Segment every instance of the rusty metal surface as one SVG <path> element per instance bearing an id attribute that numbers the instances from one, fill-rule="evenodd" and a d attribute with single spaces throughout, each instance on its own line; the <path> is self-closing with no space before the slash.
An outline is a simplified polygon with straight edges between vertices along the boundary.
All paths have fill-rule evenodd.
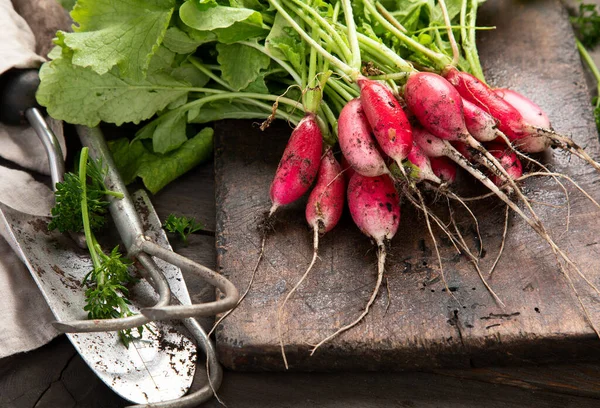
<path id="1" fill-rule="evenodd" d="M 549 248 L 526 224 L 511 214 L 505 254 L 489 282 L 506 306 L 501 308 L 487 292 L 467 259 L 456 252 L 438 230 L 445 274 L 452 296 L 444 290 L 431 239 L 426 233 L 423 217 L 407 203 L 403 205 L 400 231 L 392 241 L 386 268 L 387 291 L 384 286 L 368 317 L 361 324 L 322 347 L 312 358 L 309 347 L 359 315 L 374 286 L 376 271 L 375 249 L 352 224 L 347 213 L 337 228 L 321 239 L 320 259 L 310 277 L 287 304 L 284 327 L 285 345 L 292 370 L 378 369 L 400 369 L 479 366 L 494 363 L 555 361 L 600 355 L 600 342 L 593 332 Z M 482 32 L 479 49 L 489 83 L 509 87 L 528 95 L 547 111 L 556 130 L 572 135 L 594 157 L 600 157 L 585 81 L 567 16 L 559 1 L 522 1 L 490 0 L 482 7 L 480 25 L 496 25 L 496 31 Z M 246 287 L 258 255 L 261 237 L 257 227 L 269 207 L 268 188 L 291 128 L 282 122 L 262 133 L 247 122 L 221 122 L 217 128 L 216 177 L 218 266 L 242 290 Z M 217 345 L 223 363 L 230 368 L 244 370 L 283 370 L 276 328 L 276 306 L 304 272 L 312 254 L 311 234 L 304 219 L 303 201 L 280 210 L 274 232 L 266 242 L 265 258 L 256 276 L 253 288 L 237 310 L 225 320 L 217 333 Z M 592 282 L 600 284 L 599 210 L 568 183 L 570 214 L 567 232 L 567 201 L 562 190 L 552 179 L 528 179 L 522 184 L 527 196 L 539 204 L 534 207 L 557 242 L 572 257 Z M 472 206 L 480 222 L 485 252 L 481 262 L 483 272 L 489 270 L 501 242 L 504 206 L 492 198 Z M 549 151 L 541 159 L 557 171 L 570 175 L 595 198 L 600 198 L 599 173 L 563 152 Z M 571 271 L 570 275 L 595 324 L 600 327 L 599 297 Z M 456 220 L 470 247 L 476 245 L 474 222 L 456 207 Z M 432 207 L 447 219 L 444 199 Z M 485 191 L 470 185 L 472 195 Z"/>

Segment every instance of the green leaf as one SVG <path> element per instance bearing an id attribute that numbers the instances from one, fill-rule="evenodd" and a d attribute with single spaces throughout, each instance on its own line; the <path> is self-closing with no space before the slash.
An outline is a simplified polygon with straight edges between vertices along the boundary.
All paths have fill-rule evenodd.
<path id="1" fill-rule="evenodd" d="M 194 1 L 188 1 L 181 6 L 179 13 L 181 20 L 190 27 L 200 31 L 211 31 L 217 29 L 230 27 L 237 22 L 247 21 L 262 24 L 262 18 L 257 11 L 250 9 L 221 6 L 214 7 L 204 10 L 200 9 Z"/>
<path id="2" fill-rule="evenodd" d="M 74 52 L 73 63 L 78 66 L 89 67 L 99 74 L 106 74 L 113 66 L 117 65 L 122 76 L 139 80 L 144 77 L 150 63 L 150 59 L 161 43 L 170 21 L 175 2 L 171 0 L 79 0 L 71 13 L 72 19 L 78 24 L 74 27 L 75 33 L 64 33 L 64 42 Z"/>
<path id="3" fill-rule="evenodd" d="M 88 68 L 73 66 L 71 62 L 62 57 L 42 65 L 40 72 L 40 84 L 36 96 L 39 103 L 47 108 L 49 114 L 56 119 L 64 120 L 70 123 L 94 126 L 103 121 L 120 125 L 126 122 L 138 123 L 151 117 L 170 103 L 188 92 L 188 85 L 160 72 L 150 74 L 143 80 L 122 79 L 114 69 L 104 75 L 100 75 Z"/>
<path id="4" fill-rule="evenodd" d="M 209 77 L 203 73 L 190 63 L 185 63 L 180 66 L 172 70 L 171 75 L 176 79 L 190 84 L 194 87 L 204 87 L 209 81 Z"/>
<path id="5" fill-rule="evenodd" d="M 163 45 L 170 50 L 176 53 L 183 54 L 193 53 L 201 44 L 212 41 L 216 38 L 215 35 L 209 32 L 201 32 L 207 34 L 202 38 L 193 38 L 182 30 L 176 27 L 170 27 L 167 31 L 163 41 Z"/>
<path id="6" fill-rule="evenodd" d="M 418 29 L 420 18 L 422 8 L 427 6 L 428 0 L 400 0 L 396 9 L 397 10 L 394 14 L 394 17 L 406 28 L 408 32 L 412 32 Z"/>
<path id="7" fill-rule="evenodd" d="M 262 17 L 260 13 L 252 9 L 221 6 L 214 7 L 204 10 L 199 9 L 193 0 L 185 2 L 181 7 L 179 13 L 182 22 L 191 28 L 203 32 L 213 32 L 217 37 L 220 42 L 229 44 L 236 42 L 264 36 L 267 34 L 267 30 L 263 27 Z"/>
<path id="8" fill-rule="evenodd" d="M 221 66 L 222 72 L 222 78 L 230 84 L 232 88 L 238 91 L 244 89 L 258 78 L 262 69 L 267 69 L 270 63 L 270 58 L 266 55 L 258 50 L 249 46 L 240 44 L 233 44 L 229 45 L 223 44 L 217 44 L 218 57 L 217 60 Z"/>
<path id="9" fill-rule="evenodd" d="M 158 153 L 165 153 L 175 149 L 187 141 L 186 130 L 186 112 L 174 112 L 165 115 L 164 120 L 160 120 L 164 117 L 159 117 L 158 123 L 152 137 L 153 146 L 153 150 Z"/>
<path id="10" fill-rule="evenodd" d="M 147 189 L 153 193 L 157 192 L 169 183 L 202 162 L 209 159 L 212 155 L 213 145 L 213 129 L 205 128 L 192 138 L 187 141 L 179 148 L 167 154 L 163 155 L 153 153 L 144 146 L 142 141 L 138 140 L 131 143 L 125 139 L 121 139 L 109 142 L 109 146 L 118 169 L 123 176 L 126 183 L 130 183 L 137 177 L 141 177 Z"/>
<path id="11" fill-rule="evenodd" d="M 279 13 L 277 13 L 273 26 L 265 41 L 265 46 L 268 52 L 275 57 L 290 62 L 296 71 L 301 73 L 304 68 L 304 61 L 306 57 L 307 51 L 305 42 L 301 40 L 299 35 Z"/>

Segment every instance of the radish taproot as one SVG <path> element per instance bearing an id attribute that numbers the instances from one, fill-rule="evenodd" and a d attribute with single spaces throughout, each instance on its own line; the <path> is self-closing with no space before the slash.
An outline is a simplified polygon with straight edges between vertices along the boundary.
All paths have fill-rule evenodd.
<path id="1" fill-rule="evenodd" d="M 375 288 L 363 311 L 357 319 L 342 327 L 332 334 L 328 336 L 313 347 L 311 355 L 323 344 L 360 323 L 368 313 L 377 296 L 382 282 L 385 264 L 387 242 L 392 239 L 398 229 L 400 221 L 400 206 L 399 197 L 392 179 L 387 174 L 376 177 L 365 177 L 356 172 L 349 182 L 347 196 L 349 209 L 354 222 L 362 232 L 375 242 L 378 252 L 378 270 Z"/>
<path id="2" fill-rule="evenodd" d="M 353 99 L 344 106 L 339 115 L 338 120 L 338 140 L 342 153 L 354 170 L 364 176 L 373 177 L 390 173 L 386 165 L 378 150 L 376 143 L 372 135 L 372 131 L 359 99 Z"/>

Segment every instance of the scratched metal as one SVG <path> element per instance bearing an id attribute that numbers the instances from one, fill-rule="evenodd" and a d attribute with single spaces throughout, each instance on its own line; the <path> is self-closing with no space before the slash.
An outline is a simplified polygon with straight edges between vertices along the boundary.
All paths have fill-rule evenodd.
<path id="1" fill-rule="evenodd" d="M 139 340 L 133 341 L 129 348 L 124 347 L 115 332 L 67 334 L 76 349 L 99 377 L 117 393 L 128 400 L 137 403 L 159 402 L 179 398 L 188 391 L 195 373 L 196 347 L 182 326 L 160 322 L 151 322 Z M 63 321 L 86 318 L 83 279 L 92 267 L 88 252 L 77 247 L 68 235 L 48 230 L 49 218 L 33 216 L 19 212 L 0 203 L 0 216 L 12 239 L 11 244 L 26 264 L 57 319 Z M 132 196 L 148 235 L 161 245 L 168 246 L 168 242 L 159 220 L 145 193 L 139 192 Z M 140 280 L 129 289 L 134 314 L 142 307 L 155 304 L 158 296 L 144 278 Z M 154 259 L 169 281 L 173 294 L 183 303 L 191 303 L 179 269 L 158 259 Z"/>
<path id="2" fill-rule="evenodd" d="M 493 300 L 466 257 L 458 254 L 439 230 L 435 231 L 440 248 L 448 294 L 422 215 L 403 202 L 400 230 L 390 245 L 383 289 L 365 321 L 327 344 L 311 357 L 309 347 L 357 317 L 369 298 L 375 282 L 376 268 L 375 249 L 345 215 L 340 225 L 320 239 L 320 259 L 308 279 L 286 305 L 282 335 L 292 370 L 328 370 L 349 369 L 386 370 L 481 366 L 487 364 L 562 361 L 600 356 L 600 344 L 548 246 L 516 215 L 510 214 L 509 231 L 503 256 L 489 283 L 506 306 L 502 307 Z M 490 0 L 483 5 L 478 25 L 494 25 L 498 29 L 479 33 L 483 67 L 490 84 L 508 86 L 537 101 L 548 113 L 556 130 L 572 135 L 593 157 L 600 158 L 598 142 L 582 68 L 566 13 L 559 1 L 526 1 Z M 282 122 L 262 133 L 249 122 L 221 122 L 216 131 L 217 244 L 219 269 L 242 291 L 248 284 L 261 241 L 258 225 L 269 206 L 268 189 L 291 128 Z M 276 225 L 265 246 L 265 257 L 257 272 L 254 285 L 241 305 L 224 321 L 216 336 L 221 360 L 229 368 L 244 370 L 282 370 L 283 365 L 279 350 L 276 320 L 277 306 L 303 273 L 312 256 L 311 234 L 304 219 L 304 201 L 279 210 Z M 550 177 L 525 180 L 523 188 L 550 233 L 593 284 L 600 286 L 600 210 L 567 181 L 562 180 L 570 198 L 570 218 L 567 226 L 568 205 L 562 188 Z M 479 220 L 484 245 L 481 268 L 486 277 L 501 243 L 504 207 L 499 200 L 490 199 L 471 205 Z M 538 157 L 553 169 L 571 176 L 596 199 L 600 199 L 599 174 L 592 167 L 553 149 Z M 600 328 L 600 297 L 571 268 L 568 272 L 595 325 Z M 457 205 L 454 206 L 457 225 L 471 248 L 477 248 L 474 221 Z M 464 195 L 486 192 L 463 175 Z M 448 221 L 445 199 L 439 199 L 431 208 Z"/>

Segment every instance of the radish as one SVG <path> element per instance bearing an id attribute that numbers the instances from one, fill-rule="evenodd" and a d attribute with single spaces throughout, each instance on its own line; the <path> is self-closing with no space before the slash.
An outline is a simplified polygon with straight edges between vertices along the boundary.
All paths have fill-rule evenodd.
<path id="1" fill-rule="evenodd" d="M 407 118 L 401 106 L 390 90 L 385 84 L 362 77 L 357 80 L 360 90 L 360 100 L 366 117 L 383 152 L 395 161 L 402 170 L 402 161 L 406 159 L 412 147 L 412 130 Z"/>
<path id="2" fill-rule="evenodd" d="M 497 142 L 493 142 L 486 144 L 487 150 L 499 161 L 513 180 L 519 179 L 523 174 L 522 165 L 515 152 L 505 144 Z M 490 178 L 494 184 L 501 186 L 505 181 L 493 174 L 490 174 Z"/>
<path id="3" fill-rule="evenodd" d="M 462 98 L 455 88 L 442 77 L 436 74 L 427 72 L 411 74 L 404 88 L 404 96 L 408 107 L 418 120 L 421 125 L 431 133 L 442 139 L 451 141 L 460 140 L 465 140 L 470 137 L 464 120 Z"/>
<path id="4" fill-rule="evenodd" d="M 446 157 L 430 157 L 429 159 L 432 170 L 436 176 L 440 178 L 443 182 L 447 184 L 451 184 L 455 182 L 457 174 L 457 169 L 456 165 L 453 161 Z"/>
<path id="5" fill-rule="evenodd" d="M 453 85 L 461 96 L 487 112 L 497 120 L 499 129 L 512 141 L 525 137 L 527 135 L 525 130 L 522 116 L 517 110 L 497 95 L 485 84 L 473 76 L 467 73 L 458 71 L 455 67 L 450 67 L 443 72 L 443 76 Z"/>
<path id="6" fill-rule="evenodd" d="M 425 129 L 439 138 L 448 141 L 460 141 L 467 144 L 482 155 L 476 159 L 500 177 L 506 178 L 513 189 L 518 190 L 518 187 L 495 157 L 488 152 L 477 140 L 470 135 L 467 129 L 463 113 L 463 99 L 457 90 L 445 79 L 439 75 L 427 72 L 420 72 L 410 76 L 405 86 L 405 99 L 409 108 L 413 112 Z"/>
<path id="7" fill-rule="evenodd" d="M 269 215 L 273 214 L 278 207 L 292 203 L 306 193 L 312 184 L 318 172 L 323 142 L 322 134 L 314 114 L 308 112 L 298 124 L 292 133 L 280 161 L 273 181 L 270 188 L 270 195 L 272 206 Z"/>
<path id="8" fill-rule="evenodd" d="M 373 177 L 390 173 L 386 165 L 376 146 L 369 123 L 364 112 L 359 99 L 353 99 L 345 105 L 339 115 L 338 122 L 338 141 L 343 154 L 354 170 L 364 176 Z"/>
<path id="9" fill-rule="evenodd" d="M 462 99 L 464 117 L 466 126 L 470 134 L 477 140 L 481 142 L 488 142 L 493 140 L 498 136 L 498 132 L 496 120 L 484 110 L 464 98 Z"/>
<path id="10" fill-rule="evenodd" d="M 551 129 L 550 120 L 540 107 L 524 96 L 514 91 L 507 89 L 493 89 L 495 93 L 521 113 L 524 120 L 532 125 L 542 128 Z M 516 144 L 521 151 L 531 153 L 540 152 L 546 149 L 550 144 L 550 138 L 536 135 L 534 136 L 528 136 L 518 141 Z"/>
<path id="11" fill-rule="evenodd" d="M 413 171 L 406 174 L 417 183 L 426 180 L 432 181 L 436 184 L 442 184 L 442 182 L 434 172 L 431 166 L 430 160 L 421 148 L 413 140 L 413 146 L 407 158 L 413 166 Z"/>
<path id="12" fill-rule="evenodd" d="M 309 196 L 305 212 L 306 220 L 313 230 L 323 234 L 331 230 L 338 222 L 342 214 L 344 202 L 345 184 L 341 166 L 333 155 L 331 149 L 328 149 L 321 160 L 316 184 Z"/>
<path id="13" fill-rule="evenodd" d="M 490 113 L 498 122 L 498 127 L 508 138 L 512 142 L 516 141 L 518 146 L 520 141 L 527 137 L 533 138 L 525 141 L 523 147 L 519 147 L 531 153 L 542 151 L 549 145 L 553 144 L 560 148 L 571 152 L 593 166 L 596 170 L 600 171 L 600 164 L 594 160 L 579 146 L 570 138 L 560 135 L 548 128 L 543 128 L 528 122 L 518 110 L 493 91 L 485 84 L 470 74 L 458 71 L 455 67 L 447 67 L 443 73 L 444 77 L 455 87 L 462 97 Z"/>
<path id="14" fill-rule="evenodd" d="M 357 319 L 341 328 L 318 343 L 312 350 L 311 355 L 323 344 L 345 331 L 350 329 L 359 323 L 368 313 L 377 296 L 383 277 L 386 253 L 386 244 L 397 232 L 400 220 L 400 209 L 399 198 L 392 179 L 387 174 L 376 177 L 366 177 L 355 172 L 348 186 L 348 204 L 352 218 L 361 231 L 376 243 L 378 250 L 378 273 L 375 288 L 364 310 Z"/>
<path id="15" fill-rule="evenodd" d="M 284 348 L 282 332 L 281 331 L 281 321 L 285 306 L 288 300 L 306 278 L 312 269 L 318 257 L 319 234 L 323 234 L 335 227 L 341 217 L 343 211 L 346 182 L 342 173 L 342 168 L 333 155 L 331 149 L 328 149 L 321 160 L 317 181 L 309 196 L 305 213 L 307 221 L 313 231 L 313 257 L 308 267 L 302 277 L 288 293 L 284 299 L 281 306 L 278 311 L 278 321 L 277 321 L 281 352 L 286 369 L 288 368 L 288 364 Z"/>
<path id="16" fill-rule="evenodd" d="M 529 124 L 543 128 L 551 129 L 551 124 L 549 118 L 539 106 L 524 96 L 512 90 L 503 88 L 497 88 L 493 90 L 493 92 L 517 110 L 522 116 L 525 121 Z"/>

